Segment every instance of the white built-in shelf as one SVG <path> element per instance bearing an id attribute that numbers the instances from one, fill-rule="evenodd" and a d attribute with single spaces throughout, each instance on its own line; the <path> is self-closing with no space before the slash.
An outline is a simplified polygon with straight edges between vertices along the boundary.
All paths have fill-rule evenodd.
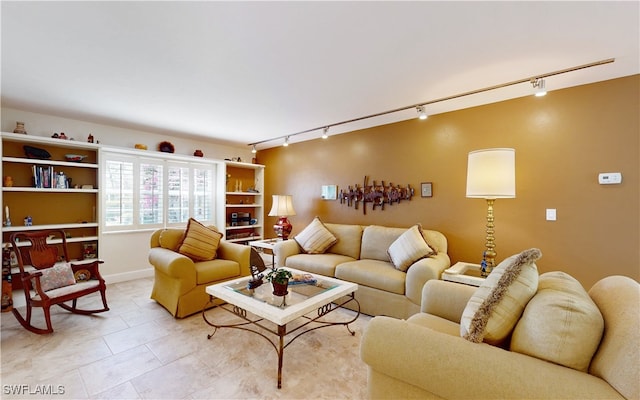
<path id="1" fill-rule="evenodd" d="M 226 230 L 238 230 L 252 228 L 260 228 L 263 226 L 260 224 L 255 224 L 253 225 L 234 226 L 226 226 Z"/>
<path id="2" fill-rule="evenodd" d="M 18 157 L 2 157 L 2 162 L 7 162 L 28 164 L 51 165 L 82 168 L 92 168 L 96 169 L 99 167 L 98 164 L 90 163 L 76 162 L 62 161 L 43 159 L 26 158 Z"/>
<path id="3" fill-rule="evenodd" d="M 239 192 L 233 191 L 231 192 L 226 192 L 227 195 L 243 195 L 245 196 L 250 195 L 248 196 L 255 195 L 253 196 L 261 195 L 261 193 L 255 192 Z"/>
<path id="4" fill-rule="evenodd" d="M 4 187 L 1 189 L 5 192 L 40 192 L 55 193 L 53 192 L 60 193 L 98 193 L 98 189 L 84 189 L 78 188 L 80 189 L 70 188 L 65 189 L 53 188 L 46 188 L 24 187 L 17 187 Z"/>
<path id="5" fill-rule="evenodd" d="M 261 207 L 261 205 L 257 204 L 226 204 L 226 207 L 229 208 L 250 208 Z"/>
<path id="6" fill-rule="evenodd" d="M 61 224 L 39 225 L 26 226 L 22 225 L 8 226 L 10 227 L 5 226 L 1 227 L 3 232 L 32 231 L 37 230 L 60 229 L 72 229 L 81 228 L 98 227 L 98 223 L 90 222 L 92 223 L 77 223 Z M 68 242 L 75 238 L 73 238 L 67 240 Z"/>

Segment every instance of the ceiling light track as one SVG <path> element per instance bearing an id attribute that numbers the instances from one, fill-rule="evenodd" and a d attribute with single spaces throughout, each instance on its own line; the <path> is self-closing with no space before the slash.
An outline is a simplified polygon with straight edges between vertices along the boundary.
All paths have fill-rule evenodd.
<path id="1" fill-rule="evenodd" d="M 255 142 L 249 144 L 249 146 L 255 146 L 259 144 L 285 139 L 285 146 L 288 145 L 289 138 L 318 130 L 328 131 L 328 129 L 332 127 L 351 123 L 411 109 L 420 109 L 424 110 L 424 106 L 450 100 L 499 89 L 524 83 L 532 84 L 532 82 L 542 80 L 549 77 L 607 64 L 615 62 L 615 57 L 564 69 L 525 78 L 483 88 L 470 91 L 415 104 L 364 116 L 317 127 L 290 134 Z"/>

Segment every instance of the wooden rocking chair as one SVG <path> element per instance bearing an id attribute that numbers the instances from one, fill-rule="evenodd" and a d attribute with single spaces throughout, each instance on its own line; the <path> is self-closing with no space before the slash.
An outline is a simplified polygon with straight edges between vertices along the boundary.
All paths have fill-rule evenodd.
<path id="1" fill-rule="evenodd" d="M 21 315 L 14 306 L 12 312 L 24 328 L 38 334 L 53 333 L 50 315 L 50 309 L 51 305 L 57 305 L 71 312 L 85 315 L 102 312 L 109 310 L 105 297 L 106 285 L 98 270 L 98 265 L 103 261 L 97 260 L 82 261 L 72 265 L 69 261 L 66 238 L 64 231 L 58 229 L 12 233 L 10 240 L 16 254 L 20 271 L 20 280 L 23 286 L 26 302 L 26 318 Z M 103 308 L 92 310 L 77 309 L 77 299 L 95 292 L 100 292 L 102 298 Z M 33 326 L 31 320 L 33 307 L 42 307 L 47 327 L 44 329 Z M 63 257 L 59 260 L 59 246 L 63 252 Z M 71 301 L 71 305 L 64 304 Z"/>

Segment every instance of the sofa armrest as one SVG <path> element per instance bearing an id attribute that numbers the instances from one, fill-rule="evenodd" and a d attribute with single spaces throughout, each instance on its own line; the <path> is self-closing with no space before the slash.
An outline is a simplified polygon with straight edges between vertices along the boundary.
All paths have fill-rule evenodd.
<path id="1" fill-rule="evenodd" d="M 422 297 L 422 290 L 426 282 L 433 279 L 438 280 L 445 269 L 449 268 L 450 264 L 450 259 L 448 254 L 440 252 L 436 255 L 421 259 L 410 266 L 407 272 L 405 287 L 405 296 L 415 304 L 420 305 Z"/>
<path id="2" fill-rule="evenodd" d="M 224 241 L 221 241 L 218 248 L 217 257 L 226 260 L 230 260 L 239 263 L 240 267 L 240 276 L 248 276 L 251 274 L 250 269 L 250 261 L 251 247 L 247 245 L 243 245 L 236 243 Z"/>
<path id="3" fill-rule="evenodd" d="M 362 337 L 360 356 L 369 368 L 396 380 L 419 388 L 445 399 L 472 399 L 559 398 L 592 399 L 597 398 L 622 399 L 621 395 L 603 380 L 589 374 L 486 344 L 472 343 L 462 338 L 433 330 L 402 320 L 385 317 L 375 317 L 369 323 Z M 368 394 L 376 398 L 375 393 Z"/>
<path id="4" fill-rule="evenodd" d="M 156 269 L 168 276 L 174 278 L 188 280 L 195 287 L 196 281 L 196 274 L 194 262 L 188 257 L 174 251 L 160 247 L 154 247 L 150 249 L 148 257 L 149 262 Z"/>
<path id="5" fill-rule="evenodd" d="M 287 240 L 276 243 L 273 248 L 273 252 L 275 256 L 274 262 L 276 267 L 280 267 L 285 266 L 286 260 L 288 257 L 302 253 L 298 244 L 295 240 Z"/>
<path id="6" fill-rule="evenodd" d="M 469 300 L 478 288 L 472 286 L 451 282 L 440 280 L 430 280 L 424 285 L 422 293 L 421 312 L 431 314 L 459 324 L 460 323 L 462 314 Z"/>

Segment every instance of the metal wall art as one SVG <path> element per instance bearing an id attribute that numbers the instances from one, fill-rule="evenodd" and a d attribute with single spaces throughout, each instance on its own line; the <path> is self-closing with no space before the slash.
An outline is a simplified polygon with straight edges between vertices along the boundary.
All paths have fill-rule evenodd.
<path id="1" fill-rule="evenodd" d="M 392 205 L 395 202 L 400 203 L 401 200 L 410 200 L 414 194 L 414 190 L 408 183 L 406 187 L 397 186 L 390 182 L 387 186 L 383 180 L 379 186 L 374 180 L 372 185 L 368 184 L 369 177 L 365 175 L 363 185 L 348 186 L 347 190 L 341 189 L 339 196 L 341 205 L 345 203 L 349 206 L 353 205 L 355 209 L 359 209 L 359 203 L 362 203 L 363 212 L 366 216 L 366 204 L 371 203 L 374 210 L 379 206 L 383 211 L 386 204 Z"/>

